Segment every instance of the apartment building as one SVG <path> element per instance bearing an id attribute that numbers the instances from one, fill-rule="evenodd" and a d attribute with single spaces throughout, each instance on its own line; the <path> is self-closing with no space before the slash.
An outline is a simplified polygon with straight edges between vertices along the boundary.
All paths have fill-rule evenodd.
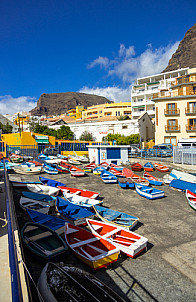
<path id="1" fill-rule="evenodd" d="M 147 112 L 152 119 L 156 118 L 155 117 L 155 103 L 153 99 L 153 94 L 158 93 L 163 90 L 163 91 L 167 91 L 175 81 L 175 77 L 180 77 L 187 74 L 189 68 L 183 68 L 176 70 L 172 71 L 140 78 L 137 79 L 132 87 L 131 95 L 132 111 L 132 117 L 133 119 L 137 119 L 143 112 Z"/>
<path id="2" fill-rule="evenodd" d="M 110 116 L 114 116 L 118 117 L 123 116 L 129 116 L 131 119 L 131 102 L 120 102 L 118 103 L 104 104 L 88 107 L 87 106 L 87 110 L 83 111 L 82 114 L 82 120 L 90 120 L 88 119 L 95 120 L 103 117 Z"/>
<path id="3" fill-rule="evenodd" d="M 84 111 L 84 106 L 76 106 L 76 108 L 68 110 L 67 112 L 67 116 L 68 116 L 75 119 L 81 119 L 82 117 L 82 111 Z"/>
<path id="4" fill-rule="evenodd" d="M 173 83 L 169 89 L 165 90 L 161 90 L 153 96 L 153 100 L 155 103 L 156 112 L 155 125 L 155 144 L 164 143 L 172 143 L 173 145 L 177 145 L 179 139 L 184 138 L 196 138 L 196 68 L 187 69 L 186 74 L 175 79 L 175 83 Z"/>

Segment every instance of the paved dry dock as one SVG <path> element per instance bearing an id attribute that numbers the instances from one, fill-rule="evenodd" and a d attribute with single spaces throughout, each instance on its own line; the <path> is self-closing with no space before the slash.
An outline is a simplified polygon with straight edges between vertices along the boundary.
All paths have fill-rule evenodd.
<path id="1" fill-rule="evenodd" d="M 144 253 L 135 259 L 126 258 L 125 256 L 121 256 L 116 264 L 112 267 L 95 272 L 95 275 L 111 287 L 127 301 L 165 301 L 169 302 L 180 301 L 196 301 L 196 216 L 196 212 L 190 208 L 186 200 L 185 194 L 174 190 L 167 186 L 161 186 L 165 193 L 166 197 L 159 200 L 150 201 L 140 196 L 133 190 L 123 190 L 116 184 L 104 184 L 99 176 L 91 175 L 81 178 L 74 178 L 69 175 L 62 175 L 50 176 L 50 177 L 65 182 L 67 186 L 82 188 L 101 192 L 101 196 L 104 197 L 104 205 L 139 217 L 140 223 L 136 226 L 134 230 L 149 239 L 148 251 Z M 33 261 L 27 254 L 26 259 L 28 267 L 36 282 L 43 265 Z M 72 254 L 65 259 L 61 259 L 65 263 L 71 263 L 84 269 L 89 271 L 89 268 L 79 261 Z M 15 192 L 14 196 L 17 206 L 19 222 L 20 228 L 27 218 L 20 209 L 18 205 L 19 195 Z M 15 178 L 19 179 L 26 180 L 26 176 L 9 175 L 11 179 Z M 164 175 L 160 172 L 152 172 L 156 176 L 161 177 Z M 31 180 L 38 180 L 38 176 L 33 176 Z"/>

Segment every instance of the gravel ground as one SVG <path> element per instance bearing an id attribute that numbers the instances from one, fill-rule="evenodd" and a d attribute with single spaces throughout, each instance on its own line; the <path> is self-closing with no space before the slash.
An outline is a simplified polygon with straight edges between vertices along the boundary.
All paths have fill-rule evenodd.
<path id="1" fill-rule="evenodd" d="M 63 182 L 68 186 L 96 191 L 100 192 L 100 196 L 104 198 L 103 206 L 109 207 L 139 217 L 139 222 L 133 230 L 149 239 L 148 250 L 144 252 L 134 259 L 129 258 L 125 256 L 120 256 L 117 262 L 108 268 L 99 270 L 94 272 L 95 276 L 104 282 L 120 295 L 126 301 L 158 301 L 162 302 L 187 301 L 189 302 L 196 301 L 196 239 L 196 213 L 189 206 L 184 193 L 176 191 L 165 185 L 160 188 L 165 191 L 165 198 L 152 201 L 139 196 L 135 191 L 130 189 L 124 190 L 117 184 L 104 184 L 99 176 L 89 173 L 87 177 L 75 178 L 68 174 L 60 174 L 48 177 Z M 37 261 L 25 251 L 25 262 L 36 284 L 44 264 Z M 14 197 L 19 226 L 20 229 L 29 218 L 19 207 L 19 202 L 21 191 L 15 189 Z M 62 256 L 62 262 L 81 268 L 88 272 L 92 272 L 91 269 L 77 259 L 72 253 L 64 259 Z M 27 181 L 27 176 L 23 175 L 10 174 L 10 180 L 20 180 Z M 157 177 L 163 177 L 163 173 L 156 171 L 152 174 Z M 35 302 L 37 300 L 31 280 L 30 282 Z M 28 180 L 33 181 L 38 180 L 38 175 L 30 177 Z M 138 172 L 140 176 L 144 172 Z M 45 177 L 49 176 L 45 174 L 41 175 Z"/>

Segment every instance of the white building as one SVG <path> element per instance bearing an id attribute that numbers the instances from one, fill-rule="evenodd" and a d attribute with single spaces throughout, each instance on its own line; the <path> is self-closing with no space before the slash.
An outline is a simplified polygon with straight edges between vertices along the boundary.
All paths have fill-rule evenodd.
<path id="1" fill-rule="evenodd" d="M 154 125 L 149 116 L 147 113 L 142 114 L 139 119 L 135 120 L 128 120 L 118 121 L 120 120 L 102 121 L 103 122 L 90 121 L 70 123 L 67 124 L 70 128 L 72 132 L 74 132 L 76 140 L 77 139 L 79 139 L 83 132 L 86 131 L 92 133 L 95 140 L 98 141 L 102 141 L 102 138 L 106 136 L 110 133 L 113 134 L 119 134 L 123 135 L 128 136 L 132 134 L 139 134 L 143 141 L 147 141 L 154 138 Z"/>
<path id="2" fill-rule="evenodd" d="M 175 78 L 184 75 L 186 75 L 189 68 L 187 67 L 188 68 L 184 68 L 168 72 L 153 75 L 145 77 L 139 78 L 135 81 L 135 83 L 132 87 L 131 95 L 132 111 L 132 119 L 138 119 L 141 114 L 145 112 L 147 112 L 151 118 L 155 118 L 155 104 L 153 100 L 152 102 L 153 95 L 159 92 L 166 90 L 168 90 L 175 81 Z"/>

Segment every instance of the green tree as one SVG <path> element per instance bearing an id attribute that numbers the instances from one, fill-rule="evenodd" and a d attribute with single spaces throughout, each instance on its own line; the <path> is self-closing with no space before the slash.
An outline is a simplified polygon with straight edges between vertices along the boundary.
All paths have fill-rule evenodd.
<path id="1" fill-rule="evenodd" d="M 57 134 L 56 137 L 60 139 L 64 139 L 71 140 L 73 139 L 73 133 L 70 128 L 71 127 L 63 125 L 60 127 L 61 128 L 57 130 Z"/>
<path id="2" fill-rule="evenodd" d="M 84 131 L 81 135 L 79 139 L 82 141 L 93 141 L 94 140 L 93 135 L 93 134 L 87 131 Z"/>

